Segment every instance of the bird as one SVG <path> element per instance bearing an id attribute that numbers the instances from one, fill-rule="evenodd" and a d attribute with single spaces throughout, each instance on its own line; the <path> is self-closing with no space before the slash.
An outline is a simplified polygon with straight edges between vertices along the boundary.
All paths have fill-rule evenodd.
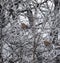
<path id="1" fill-rule="evenodd" d="M 52 45 L 50 44 L 52 43 L 46 40 L 44 42 L 45 47 L 46 46 Z"/>
<path id="2" fill-rule="evenodd" d="M 21 28 L 23 29 L 27 29 L 28 27 L 26 24 L 22 23 L 21 24 Z"/>

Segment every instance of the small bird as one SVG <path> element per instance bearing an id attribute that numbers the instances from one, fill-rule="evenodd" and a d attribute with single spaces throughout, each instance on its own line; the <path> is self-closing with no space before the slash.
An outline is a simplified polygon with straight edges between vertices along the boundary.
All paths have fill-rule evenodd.
<path id="1" fill-rule="evenodd" d="M 45 47 L 46 46 L 52 45 L 51 44 L 49 41 L 45 40 L 44 43 Z"/>
<path id="2" fill-rule="evenodd" d="M 21 28 L 23 29 L 27 29 L 28 27 L 26 24 L 22 23 L 21 24 Z"/>

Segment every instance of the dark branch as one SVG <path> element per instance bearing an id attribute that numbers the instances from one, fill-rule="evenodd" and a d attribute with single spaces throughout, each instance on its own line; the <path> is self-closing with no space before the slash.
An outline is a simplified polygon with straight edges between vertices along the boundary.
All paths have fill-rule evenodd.
<path id="1" fill-rule="evenodd" d="M 48 0 L 45 0 L 45 1 L 41 3 L 37 3 L 37 7 L 39 7 L 39 5 L 41 5 L 45 3 L 47 3 Z M 20 10 L 17 11 L 22 13 L 28 11 L 27 7 L 25 10 L 18 11 Z M 36 7 L 32 7 L 29 9 L 34 9 Z"/>

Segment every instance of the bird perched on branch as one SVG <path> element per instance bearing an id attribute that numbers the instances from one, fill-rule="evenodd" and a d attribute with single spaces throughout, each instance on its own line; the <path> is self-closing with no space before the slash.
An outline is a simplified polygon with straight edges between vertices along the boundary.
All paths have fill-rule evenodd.
<path id="1" fill-rule="evenodd" d="M 26 24 L 22 23 L 21 24 L 21 28 L 23 29 L 27 29 L 28 27 Z"/>

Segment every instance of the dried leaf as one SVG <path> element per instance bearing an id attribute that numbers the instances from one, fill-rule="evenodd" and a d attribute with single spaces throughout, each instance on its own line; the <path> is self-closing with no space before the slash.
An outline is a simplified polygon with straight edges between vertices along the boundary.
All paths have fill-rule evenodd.
<path id="1" fill-rule="evenodd" d="M 51 43 L 49 41 L 45 40 L 44 43 L 45 46 L 49 46 Z"/>
<path id="2" fill-rule="evenodd" d="M 23 29 L 27 29 L 28 27 L 26 24 L 22 23 L 21 24 L 21 28 Z"/>

